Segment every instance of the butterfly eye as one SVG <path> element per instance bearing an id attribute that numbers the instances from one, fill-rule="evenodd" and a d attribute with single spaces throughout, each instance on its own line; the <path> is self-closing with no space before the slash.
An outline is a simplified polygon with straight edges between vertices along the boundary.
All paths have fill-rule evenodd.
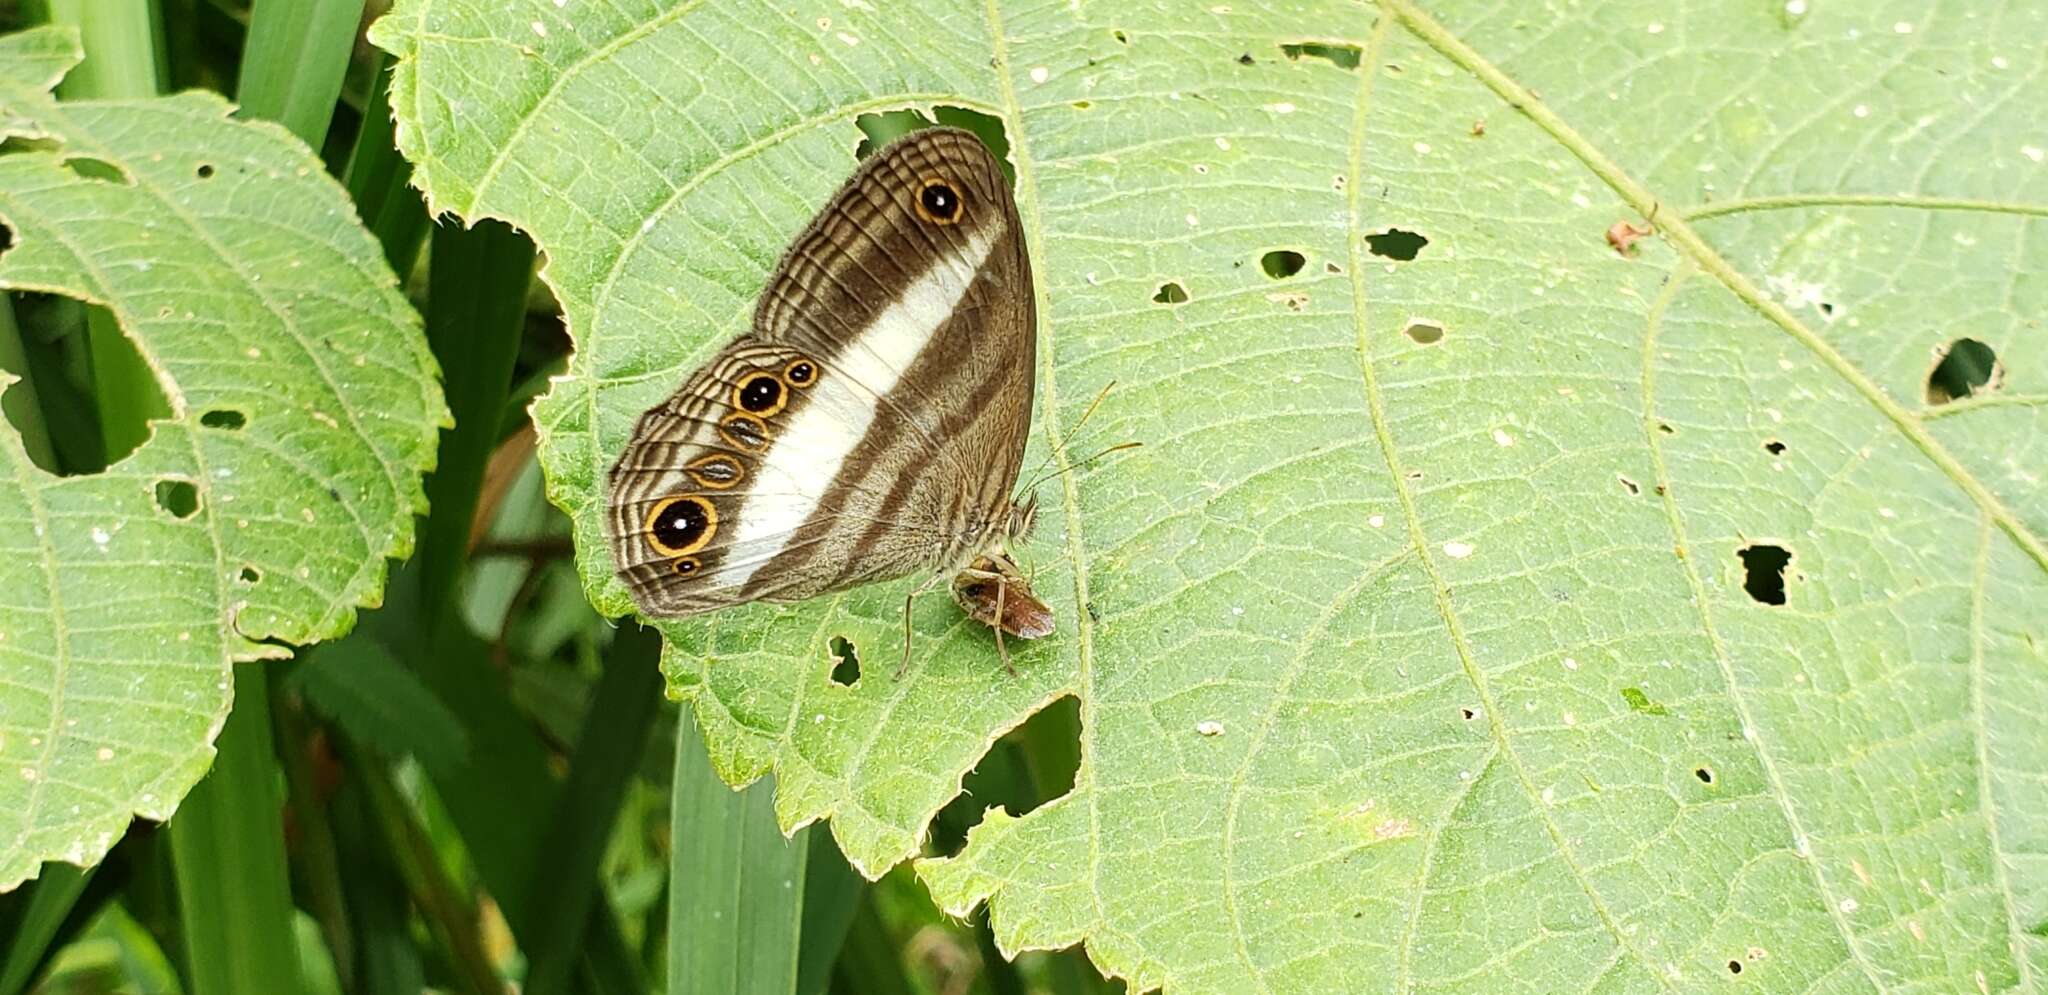
<path id="1" fill-rule="evenodd" d="M 763 416 L 771 416 L 779 412 L 785 405 L 785 392 L 779 379 L 773 373 L 757 372 L 747 376 L 734 388 L 733 402 L 736 407 L 751 414 Z"/>
<path id="2" fill-rule="evenodd" d="M 646 518 L 646 530 L 650 544 L 663 556 L 680 557 L 703 549 L 717 530 L 717 514 L 715 506 L 702 496 L 689 495 L 666 499 L 656 504 Z"/>
<path id="3" fill-rule="evenodd" d="M 816 369 L 810 361 L 805 359 L 799 359 L 789 364 L 785 369 L 783 376 L 787 383 L 795 387 L 806 387 L 812 383 L 816 376 Z"/>
<path id="4" fill-rule="evenodd" d="M 926 220 L 941 225 L 949 225 L 958 221 L 962 212 L 962 199 L 956 188 L 944 179 L 929 178 L 924 181 L 917 199 L 918 214 Z"/>

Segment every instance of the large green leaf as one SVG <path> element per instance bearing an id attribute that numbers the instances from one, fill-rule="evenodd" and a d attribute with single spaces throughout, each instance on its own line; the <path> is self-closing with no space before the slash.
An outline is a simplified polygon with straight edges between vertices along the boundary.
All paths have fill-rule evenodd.
<path id="1" fill-rule="evenodd" d="M 339 188 L 311 152 L 276 125 L 232 122 L 226 102 L 202 92 L 155 100 L 55 103 L 49 89 L 81 57 L 74 35 L 48 28 L 0 38 L 0 136 L 35 140 L 0 157 L 0 214 L 14 243 L 0 260 L 0 287 L 63 293 L 107 307 L 156 372 L 173 410 L 135 452 L 100 474 L 56 478 L 31 462 L 12 428 L 0 438 L 0 718 L 0 889 L 19 883 L 43 860 L 96 861 L 134 814 L 166 819 L 211 761 L 211 743 L 229 709 L 231 662 L 288 655 L 288 647 L 345 632 L 358 608 L 380 600 L 387 557 L 405 556 L 444 409 L 417 317 Z"/>
<path id="2" fill-rule="evenodd" d="M 743 324 L 776 253 L 852 166 L 858 114 L 942 102 L 1003 120 L 1042 298 L 1039 449 L 1060 438 L 1105 382 L 1120 382 L 1073 448 L 1139 438 L 1144 450 L 1054 481 L 1033 557 L 1062 626 L 1004 677 L 988 639 L 939 596 L 921 606 L 912 672 L 891 682 L 901 584 L 666 627 L 672 688 L 693 699 L 717 768 L 735 784 L 773 770 L 785 828 L 828 817 L 849 858 L 870 875 L 906 857 L 992 737 L 1057 695 L 1080 699 L 1083 761 L 1073 792 L 1020 818 L 991 812 L 958 856 L 919 865 L 941 903 L 959 912 L 986 898 L 1006 950 L 1085 943 L 1100 966 L 1144 985 L 1194 992 L 1384 989 L 1678 991 L 1734 980 L 1773 991 L 2024 990 L 2048 978 L 2048 660 L 2047 341 L 2048 171 L 2042 164 L 2048 6 L 1880 1 L 1856 4 L 1481 3 L 707 3 L 405 0 L 373 37 L 404 59 L 392 91 L 403 145 L 438 208 L 510 220 L 535 235 L 579 345 L 571 370 L 535 408 L 552 495 L 573 517 L 587 588 L 604 611 L 629 611 L 600 534 L 603 473 L 637 416 Z M 1933 407 L 1925 384 L 1938 351 L 1965 334 L 1995 349 L 2004 369 L 1985 394 Z M 833 637 L 852 640 L 869 670 L 852 688 L 829 679 Z M 1658 229 L 1624 252 L 1602 237 L 1620 221 Z M 1766 546 L 1790 552 L 1777 601 Z"/>

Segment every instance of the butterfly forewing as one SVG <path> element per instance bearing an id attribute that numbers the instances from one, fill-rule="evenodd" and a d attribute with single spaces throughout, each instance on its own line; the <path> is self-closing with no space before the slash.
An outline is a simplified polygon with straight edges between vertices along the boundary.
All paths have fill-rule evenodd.
<path id="1" fill-rule="evenodd" d="M 619 572 L 647 614 L 680 617 L 751 600 L 794 600 L 931 567 L 964 563 L 1007 512 L 1028 430 L 1033 385 L 1035 322 L 1031 276 L 1014 201 L 998 162 L 971 133 L 932 128 L 899 140 L 872 156 L 796 238 L 762 292 L 752 330 L 695 372 L 675 394 L 643 415 L 611 472 L 607 527 Z"/>

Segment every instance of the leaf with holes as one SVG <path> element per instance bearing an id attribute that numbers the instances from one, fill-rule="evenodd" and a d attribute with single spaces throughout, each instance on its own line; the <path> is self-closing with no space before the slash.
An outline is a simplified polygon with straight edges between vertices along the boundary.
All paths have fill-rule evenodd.
<path id="1" fill-rule="evenodd" d="M 2048 547 L 2047 170 L 2040 164 L 2048 5 L 1613 3 L 1544 8 L 1462 0 L 1181 3 L 585 3 L 402 0 L 373 37 L 404 60 L 393 91 L 403 144 L 436 206 L 532 231 L 578 343 L 571 370 L 535 408 L 552 495 L 573 517 L 587 589 L 604 611 L 630 611 L 601 533 L 604 474 L 637 417 L 746 322 L 768 267 L 853 165 L 862 114 L 945 104 L 1000 121 L 1042 297 L 1036 462 L 1135 438 L 1144 448 L 1048 482 L 1038 538 L 1023 549 L 1060 626 L 1004 675 L 988 636 L 939 596 L 918 606 L 911 673 L 892 682 L 902 581 L 783 609 L 755 606 L 665 628 L 672 688 L 693 700 L 718 769 L 735 784 L 773 772 L 784 826 L 823 819 L 867 874 L 906 858 L 995 735 L 1062 695 L 1078 700 L 1083 758 L 1072 792 L 1025 815 L 987 814 L 960 853 L 918 865 L 942 905 L 961 913 L 985 899 L 1005 950 L 1085 944 L 1106 971 L 1176 992 L 1689 991 L 1733 977 L 1767 991 L 2027 989 L 2048 976 Z M 1119 383 L 1069 448 L 1056 444 L 1110 380 Z M 1608 243 L 1617 222 L 1644 233 L 1625 254 Z"/>
<path id="2" fill-rule="evenodd" d="M 287 648 L 347 631 L 357 608 L 380 601 L 386 558 L 407 554 L 444 410 L 419 321 L 340 189 L 306 147 L 274 125 L 232 122 L 226 102 L 203 92 L 156 100 L 55 103 L 49 90 L 81 57 L 74 35 L 50 28 L 0 38 L 0 137 L 0 220 L 12 238 L 0 261 L 0 287 L 78 297 L 110 311 L 157 376 L 171 409 L 136 450 L 101 473 L 59 477 L 33 462 L 14 428 L 0 431 L 0 459 L 11 467 L 0 490 L 0 890 L 15 885 L 46 860 L 96 861 L 134 814 L 165 819 L 211 762 L 211 742 L 229 708 L 231 662 L 287 655 Z"/>

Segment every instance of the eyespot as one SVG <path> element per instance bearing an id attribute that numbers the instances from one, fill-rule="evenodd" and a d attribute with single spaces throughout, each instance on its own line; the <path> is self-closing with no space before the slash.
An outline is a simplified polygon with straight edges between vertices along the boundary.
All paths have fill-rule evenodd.
<path id="1" fill-rule="evenodd" d="M 726 454 L 713 454 L 688 463 L 685 468 L 698 485 L 711 489 L 722 490 L 731 488 L 744 477 L 744 470 L 740 462 Z"/>
<path id="2" fill-rule="evenodd" d="M 923 181 L 916 202 L 917 213 L 925 220 L 940 225 L 949 225 L 957 222 L 963 214 L 962 197 L 956 188 L 946 179 L 931 176 Z"/>
<path id="3" fill-rule="evenodd" d="M 732 394 L 734 406 L 751 414 L 767 417 L 778 413 L 786 405 L 786 396 L 781 382 L 774 374 L 766 372 L 757 372 L 745 375 L 735 387 Z"/>
<path id="4" fill-rule="evenodd" d="M 684 577 L 694 576 L 699 570 L 701 565 L 698 559 L 694 557 L 681 557 L 672 561 L 672 569 L 675 574 Z"/>
<path id="5" fill-rule="evenodd" d="M 749 414 L 733 413 L 720 420 L 719 432 L 730 445 L 750 453 L 759 453 L 765 451 L 771 438 L 763 421 Z"/>
<path id="6" fill-rule="evenodd" d="M 806 387 L 815 381 L 817 373 L 815 365 L 807 359 L 797 359 L 789 364 L 785 369 L 783 375 L 784 380 L 791 386 L 801 388 Z"/>
<path id="7" fill-rule="evenodd" d="M 645 527 L 650 545 L 660 554 L 669 557 L 678 557 L 697 552 L 709 542 L 717 528 L 717 511 L 711 501 L 701 496 L 686 495 L 661 500 L 649 511 Z"/>

